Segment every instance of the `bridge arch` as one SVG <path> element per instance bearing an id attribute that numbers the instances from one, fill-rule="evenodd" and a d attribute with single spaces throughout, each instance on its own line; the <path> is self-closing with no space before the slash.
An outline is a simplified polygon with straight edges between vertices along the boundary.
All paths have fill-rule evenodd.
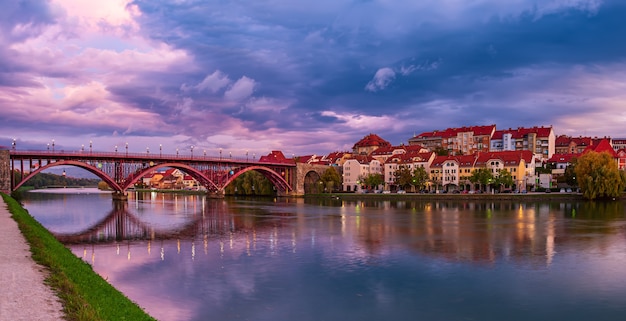
<path id="1" fill-rule="evenodd" d="M 242 169 L 236 172 L 230 177 L 228 179 L 224 185 L 224 188 L 245 172 L 252 171 L 256 171 L 260 173 L 265 177 L 275 186 L 282 192 L 287 192 L 291 190 L 290 186 L 283 176 L 275 171 L 267 167 L 261 166 L 251 166 Z"/>
<path id="2" fill-rule="evenodd" d="M 80 161 L 68 160 L 61 160 L 39 167 L 37 170 L 33 171 L 18 183 L 14 188 L 16 190 L 20 187 L 31 178 L 47 169 L 58 166 L 73 166 L 81 168 L 86 170 L 94 174 L 105 182 L 117 193 L 123 193 L 125 189 L 123 188 L 109 176 L 105 173 L 96 167 L 92 165 Z"/>
<path id="3" fill-rule="evenodd" d="M 220 189 L 212 180 L 208 178 L 205 174 L 191 166 L 185 164 L 179 163 L 169 162 L 171 163 L 163 163 L 148 167 L 140 171 L 124 184 L 123 188 L 125 190 L 132 186 L 140 179 L 149 173 L 162 168 L 173 168 L 181 170 L 188 174 L 205 186 L 209 190 L 215 190 L 219 191 Z"/>

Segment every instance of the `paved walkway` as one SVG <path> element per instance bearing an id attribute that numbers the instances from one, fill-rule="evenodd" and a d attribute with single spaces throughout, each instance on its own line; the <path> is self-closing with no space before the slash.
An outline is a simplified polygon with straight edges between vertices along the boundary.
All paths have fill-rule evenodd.
<path id="1" fill-rule="evenodd" d="M 16 222 L 12 219 L 5 203 L 0 197 L 0 321 L 27 320 L 37 320 L 41 321 L 54 320 L 63 320 L 62 305 L 58 298 L 50 288 L 44 284 L 45 274 L 42 267 L 37 264 L 32 260 L 29 246 L 19 230 Z"/>

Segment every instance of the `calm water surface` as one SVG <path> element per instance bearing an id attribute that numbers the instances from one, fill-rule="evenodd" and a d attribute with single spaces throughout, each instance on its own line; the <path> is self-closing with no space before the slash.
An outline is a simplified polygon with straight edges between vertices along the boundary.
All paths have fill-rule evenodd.
<path id="1" fill-rule="evenodd" d="M 440 202 L 311 201 L 286 199 L 270 200 L 231 199 L 213 200 L 201 196 L 152 193 L 133 194 L 127 203 L 114 203 L 108 194 L 87 194 L 67 189 L 68 194 L 48 193 L 28 193 L 23 203 L 30 213 L 112 284 L 160 320 L 606 320 L 624 320 L 626 313 L 626 219 L 624 203 Z"/>

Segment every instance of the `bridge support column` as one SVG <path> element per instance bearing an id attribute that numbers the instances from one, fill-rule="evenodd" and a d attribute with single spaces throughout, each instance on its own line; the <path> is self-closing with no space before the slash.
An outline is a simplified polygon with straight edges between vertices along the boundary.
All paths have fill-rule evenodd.
<path id="1" fill-rule="evenodd" d="M 225 193 L 224 189 L 221 189 L 214 192 L 207 191 L 207 197 L 210 198 L 223 198 L 225 197 Z"/>
<path id="2" fill-rule="evenodd" d="M 126 192 L 114 191 L 116 192 L 112 193 L 112 199 L 115 201 L 127 201 L 128 199 L 128 193 Z"/>
<path id="3" fill-rule="evenodd" d="M 0 150 L 0 191 L 7 193 L 10 193 L 13 186 L 11 186 L 11 180 L 12 182 L 11 175 L 12 177 L 10 162 L 10 154 L 9 150 Z"/>

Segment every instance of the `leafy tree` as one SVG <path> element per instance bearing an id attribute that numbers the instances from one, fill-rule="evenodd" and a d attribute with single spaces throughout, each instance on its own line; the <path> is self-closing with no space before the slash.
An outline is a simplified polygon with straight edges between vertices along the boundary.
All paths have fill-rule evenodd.
<path id="1" fill-rule="evenodd" d="M 478 183 L 482 186 L 485 186 L 489 184 L 493 181 L 494 177 L 490 169 L 488 168 L 482 168 L 478 169 L 475 169 L 469 179 L 473 184 Z"/>
<path id="2" fill-rule="evenodd" d="M 342 180 L 341 176 L 333 166 L 331 166 L 325 170 L 321 177 L 321 182 L 322 180 L 324 187 L 325 185 L 325 190 L 331 192 L 339 188 L 340 188 Z"/>
<path id="3" fill-rule="evenodd" d="M 372 188 L 375 188 L 380 185 L 384 183 L 384 178 L 382 174 L 377 173 L 375 174 L 369 174 L 361 180 L 363 183 L 365 185 Z"/>
<path id="4" fill-rule="evenodd" d="M 409 168 L 405 166 L 400 166 L 394 173 L 395 183 L 403 189 L 405 189 L 413 184 L 413 176 Z"/>
<path id="5" fill-rule="evenodd" d="M 513 186 L 514 182 L 511 173 L 507 171 L 509 170 L 504 169 L 502 170 L 501 170 L 498 176 L 497 178 L 496 176 L 495 183 L 499 186 L 503 186 L 508 187 Z"/>
<path id="6" fill-rule="evenodd" d="M 413 172 L 412 180 L 411 184 L 417 188 L 419 190 L 423 189 L 423 188 L 428 180 L 429 179 L 429 175 L 426 171 L 424 167 L 418 166 Z"/>
<path id="7" fill-rule="evenodd" d="M 270 196 L 275 194 L 274 187 L 272 183 L 264 176 L 260 173 L 256 171 L 249 171 L 244 173 L 238 177 L 230 184 L 226 188 L 226 193 L 233 195 L 255 195 Z"/>
<path id="8" fill-rule="evenodd" d="M 584 197 L 591 200 L 598 198 L 609 197 L 619 197 L 626 186 L 626 180 L 625 175 L 620 172 L 615 161 L 611 155 L 607 153 L 599 153 L 591 151 L 580 157 L 577 161 L 575 168 L 576 179 Z"/>
<path id="9" fill-rule="evenodd" d="M 440 147 L 436 147 L 434 151 L 437 156 L 447 156 L 449 155 L 449 151 L 448 150 L 443 148 L 444 147 L 438 146 Z"/>
<path id="10" fill-rule="evenodd" d="M 577 163 L 577 157 L 576 159 L 575 157 L 571 159 L 571 163 L 565 170 L 564 176 L 565 182 L 566 183 L 570 186 L 578 186 L 578 184 L 576 178 L 575 170 Z"/>

